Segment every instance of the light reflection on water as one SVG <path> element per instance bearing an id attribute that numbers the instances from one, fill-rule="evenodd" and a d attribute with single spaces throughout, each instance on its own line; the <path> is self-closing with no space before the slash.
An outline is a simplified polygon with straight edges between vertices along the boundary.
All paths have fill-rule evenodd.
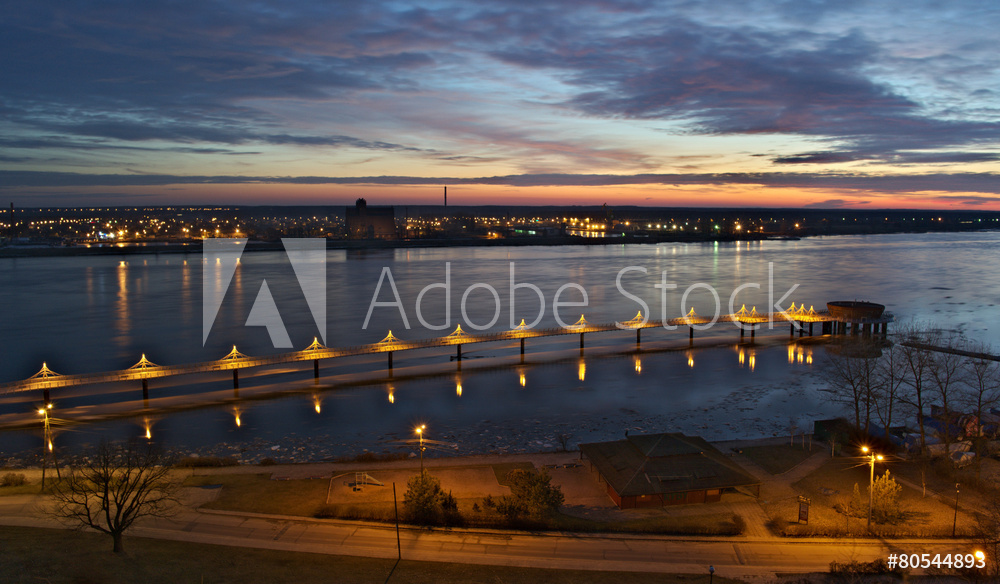
<path id="1" fill-rule="evenodd" d="M 288 456 L 287 450 L 272 453 L 270 447 L 290 442 L 301 445 L 300 457 L 314 460 L 371 450 L 392 450 L 395 439 L 416 423 L 426 423 L 439 436 L 460 444 L 459 453 L 541 449 L 561 432 L 572 435 L 574 443 L 617 438 L 626 428 L 638 431 L 682 431 L 712 438 L 770 435 L 784 430 L 790 418 L 799 421 L 828 416 L 831 409 L 816 390 L 821 383 L 810 366 L 786 363 L 783 340 L 753 349 L 762 365 L 755 370 L 732 368 L 733 345 L 699 349 L 656 349 L 637 354 L 631 352 L 482 369 L 327 390 L 314 390 L 278 399 L 245 401 L 216 407 L 68 427 L 57 438 L 57 445 L 64 451 L 105 438 L 146 437 L 180 451 L 198 452 L 203 446 L 224 444 L 223 455 L 252 451 Z M 37 446 L 40 435 L 0 433 L 0 443 L 8 453 Z M 695 367 L 687 366 L 691 354 L 698 356 Z M 59 403 L 53 415 L 59 419 Z M 641 372 L 635 369 L 641 358 Z"/>
<path id="2" fill-rule="evenodd" d="M 497 288 L 503 304 L 496 331 L 537 315 L 539 302 L 531 291 L 519 288 L 511 311 L 508 262 L 515 262 L 516 282 L 537 284 L 548 304 L 538 327 L 555 327 L 551 306 L 556 289 L 568 282 L 580 283 L 588 291 L 589 307 L 563 309 L 563 319 L 572 322 L 581 309 L 592 324 L 628 319 L 638 307 L 615 288 L 615 275 L 626 266 L 643 266 L 649 273 L 631 272 L 622 279 L 628 291 L 644 299 L 653 318 L 682 315 L 680 298 L 686 286 L 702 281 L 719 289 L 725 313 L 729 293 L 743 282 L 760 282 L 761 289 L 744 289 L 736 305 L 768 307 L 768 263 L 773 261 L 774 301 L 795 284 L 799 286 L 785 302 L 819 306 L 836 299 L 865 299 L 883 303 L 899 317 L 929 320 L 1000 345 L 1000 330 L 987 327 L 998 319 L 1000 235 L 993 233 L 814 238 L 800 241 L 525 248 L 465 248 L 335 251 L 328 253 L 328 346 L 349 346 L 381 340 L 391 328 L 400 339 L 419 339 L 443 334 L 420 328 L 413 303 L 423 286 L 444 281 L 445 262 L 452 262 L 451 323 L 444 323 L 444 292 L 432 289 L 425 295 L 422 315 L 432 324 L 448 324 L 447 333 L 461 321 L 461 295 L 471 284 L 485 282 Z M 150 423 L 113 423 L 77 427 L 71 433 L 78 442 L 90 441 L 97 432 L 153 434 L 154 439 L 185 446 L 313 431 L 333 444 L 369 445 L 409 424 L 412 418 L 441 416 L 441 425 L 453 434 L 488 436 L 497 420 L 520 426 L 527 417 L 587 429 L 586 434 L 617 434 L 622 424 L 675 424 L 705 434 L 725 435 L 726 424 L 703 428 L 717 401 L 730 396 L 739 386 L 758 403 L 775 401 L 820 382 L 800 372 L 814 362 L 813 346 L 737 348 L 737 362 L 727 350 L 691 350 L 628 357 L 628 370 L 621 370 L 618 359 L 582 359 L 496 371 L 463 373 L 460 378 L 406 381 L 322 393 L 322 407 L 308 396 L 304 410 L 298 397 L 241 404 L 242 413 L 215 409 L 172 414 Z M 242 326 L 265 277 L 295 346 L 306 347 L 317 333 L 306 302 L 282 253 L 245 253 L 206 344 L 202 345 L 201 254 L 0 259 L 0 306 L 8 307 L 0 328 L 0 380 L 21 379 L 36 372 L 42 360 L 62 374 L 128 368 L 143 352 L 159 365 L 219 359 L 235 344 L 250 356 L 274 351 L 264 328 Z M 396 307 L 374 309 L 368 329 L 361 327 L 383 268 L 389 266 L 412 328 L 408 331 Z M 472 323 L 490 322 L 495 311 L 490 294 L 473 293 L 488 300 L 466 306 Z M 715 303 L 704 291 L 691 293 L 689 303 L 701 314 L 711 314 Z M 397 353 L 397 363 L 448 360 L 448 354 L 420 353 L 407 357 Z M 736 329 L 720 327 L 697 334 L 697 339 L 736 339 Z M 658 338 L 683 342 L 683 332 L 652 331 L 643 336 L 644 346 Z M 655 287 L 663 270 L 678 287 L 663 300 Z M 462 351 L 469 358 L 503 353 L 497 347 L 469 345 Z M 589 334 L 587 350 L 628 341 Z M 771 426 L 810 411 L 768 411 Z M 551 350 L 560 341 L 530 340 L 528 352 Z M 726 420 L 753 418 L 756 406 L 743 405 Z M 372 370 L 372 363 L 338 365 L 344 372 Z M 0 449 L 28 439 L 6 437 L 0 440 Z M 225 381 L 198 386 L 207 391 L 226 387 Z M 814 414 L 829 411 L 814 395 Z M 752 422 L 740 430 L 770 432 Z M 781 332 L 759 332 L 758 337 L 781 337 Z M 379 300 L 392 300 L 385 286 Z M 578 300 L 570 291 L 561 299 Z"/>

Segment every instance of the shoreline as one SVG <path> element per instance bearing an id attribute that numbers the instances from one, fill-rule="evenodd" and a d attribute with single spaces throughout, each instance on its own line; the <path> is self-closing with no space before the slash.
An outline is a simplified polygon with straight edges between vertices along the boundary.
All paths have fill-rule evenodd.
<path id="1" fill-rule="evenodd" d="M 998 231 L 997 229 L 974 229 L 966 230 L 952 229 L 948 230 L 914 230 L 859 233 L 854 231 L 839 233 L 805 233 L 790 235 L 748 233 L 744 234 L 706 237 L 682 234 L 667 234 L 641 237 L 627 234 L 607 237 L 550 236 L 496 239 L 466 238 L 405 239 L 393 240 L 349 240 L 327 239 L 327 250 L 361 251 L 429 248 L 560 246 L 594 246 L 675 243 L 729 243 L 747 241 L 794 241 L 819 237 L 842 237 L 876 235 L 905 235 L 935 233 L 986 233 Z M 102 246 L 98 247 L 76 246 L 7 245 L 0 248 L 0 258 L 68 257 L 108 255 L 179 254 L 201 253 L 201 240 L 192 240 L 185 242 L 160 242 L 147 245 Z M 283 251 L 284 247 L 281 242 L 250 240 L 243 252 Z"/>

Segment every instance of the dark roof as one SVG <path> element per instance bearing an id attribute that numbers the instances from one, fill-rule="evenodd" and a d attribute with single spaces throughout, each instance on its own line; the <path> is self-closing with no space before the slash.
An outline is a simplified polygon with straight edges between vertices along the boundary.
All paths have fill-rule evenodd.
<path id="1" fill-rule="evenodd" d="M 761 482 L 728 458 L 702 438 L 685 436 L 679 432 L 630 436 L 624 440 L 580 445 L 581 451 L 593 464 L 619 496 L 632 496 L 756 485 Z"/>

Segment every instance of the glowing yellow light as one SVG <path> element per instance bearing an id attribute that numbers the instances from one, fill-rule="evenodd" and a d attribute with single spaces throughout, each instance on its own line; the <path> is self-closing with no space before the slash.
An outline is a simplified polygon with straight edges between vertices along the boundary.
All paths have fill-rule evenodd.
<path id="1" fill-rule="evenodd" d="M 50 452 L 53 451 L 53 444 L 51 440 L 49 440 L 48 443 L 48 449 Z"/>
<path id="2" fill-rule="evenodd" d="M 637 373 L 641 373 L 642 368 L 640 359 L 636 359 L 635 364 L 635 372 Z"/>
<path id="3" fill-rule="evenodd" d="M 741 367 L 745 364 L 745 352 L 743 348 L 740 348 L 738 357 L 739 363 Z"/>
<path id="4" fill-rule="evenodd" d="M 147 425 L 145 436 L 147 440 L 151 439 L 151 430 Z"/>
<path id="5" fill-rule="evenodd" d="M 319 401 L 318 400 L 314 402 L 314 409 L 317 414 L 321 413 L 321 405 Z"/>
<path id="6" fill-rule="evenodd" d="M 689 353 L 687 362 L 688 366 L 692 368 L 694 367 L 694 363 L 693 354 Z"/>
<path id="7" fill-rule="evenodd" d="M 459 397 L 463 396 L 462 395 L 462 386 L 460 382 L 456 384 L 456 395 Z"/>
<path id="8" fill-rule="evenodd" d="M 813 361 L 812 350 L 809 350 L 806 355 L 806 363 L 811 365 Z"/>
<path id="9" fill-rule="evenodd" d="M 38 414 L 43 415 L 47 412 L 46 411 L 45 409 L 39 409 L 37 412 Z"/>
<path id="10" fill-rule="evenodd" d="M 863 453 L 867 453 L 869 452 L 869 448 L 866 446 L 862 446 L 861 450 L 862 450 Z"/>
<path id="11" fill-rule="evenodd" d="M 390 392 L 388 395 L 388 400 L 390 404 L 393 404 L 394 402 L 394 393 Z"/>
<path id="12" fill-rule="evenodd" d="M 979 560 L 984 560 L 985 556 L 984 552 L 980 550 L 976 550 L 974 553 L 975 557 Z"/>
<path id="13" fill-rule="evenodd" d="M 578 368 L 578 378 L 580 382 L 585 380 L 586 369 L 585 362 L 580 361 Z"/>
<path id="14" fill-rule="evenodd" d="M 519 374 L 519 382 L 521 387 L 525 387 L 526 383 L 526 377 L 524 373 L 523 372 Z"/>
<path id="15" fill-rule="evenodd" d="M 755 355 L 752 351 L 749 356 L 748 364 L 749 368 L 750 371 L 753 372 L 755 368 L 755 359 L 756 361 Z"/>
<path id="16" fill-rule="evenodd" d="M 795 360 L 795 349 L 793 346 L 789 346 L 788 351 L 788 363 L 790 364 L 794 364 Z"/>
<path id="17" fill-rule="evenodd" d="M 876 458 L 878 461 L 882 461 L 884 457 L 881 455 L 877 455 Z"/>
<path id="18" fill-rule="evenodd" d="M 235 422 L 237 426 L 237 427 L 241 427 L 241 414 L 238 410 L 234 412 L 235 418 Z"/>

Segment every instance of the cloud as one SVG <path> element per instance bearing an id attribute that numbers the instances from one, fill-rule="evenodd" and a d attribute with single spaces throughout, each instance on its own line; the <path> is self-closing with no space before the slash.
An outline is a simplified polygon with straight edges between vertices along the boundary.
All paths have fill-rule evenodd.
<path id="1" fill-rule="evenodd" d="M 482 178 L 357 177 L 378 184 L 563 184 L 680 184 L 853 185 L 842 188 L 993 192 L 989 173 L 923 174 L 905 167 L 920 165 L 976 165 L 995 170 L 1000 120 L 994 52 L 997 13 L 959 0 L 945 9 L 928 0 L 866 2 L 731 0 L 703 3 L 680 0 L 434 1 L 316 2 L 312 0 L 177 0 L 171 3 L 118 1 L 82 3 L 40 0 L 8 6 L 0 23 L 0 49 L 7 58 L 0 72 L 0 147 L 32 152 L 4 152 L 4 167 L 53 170 L 48 179 L 5 176 L 5 180 L 120 180 L 74 178 L 64 164 L 103 168 L 174 169 L 178 176 L 147 174 L 168 181 L 240 181 L 222 156 L 254 154 L 242 160 L 260 182 L 340 181 L 330 177 L 276 177 L 292 168 L 344 167 L 366 157 L 340 155 L 339 149 L 377 152 L 376 171 L 410 173 L 415 159 L 428 164 L 427 175 L 480 174 Z M 894 168 L 898 177 L 805 171 L 847 164 Z M 770 168 L 800 172 L 711 174 L 730 162 L 740 169 Z M 215 164 L 220 164 L 219 177 L 183 177 Z M 681 164 L 678 152 L 705 160 Z"/>
<path id="2" fill-rule="evenodd" d="M 1000 176 L 993 173 L 952 173 L 909 175 L 884 175 L 817 173 L 735 173 L 600 175 L 594 174 L 527 174 L 470 178 L 450 177 L 379 176 L 357 177 L 302 176 L 191 176 L 152 174 L 93 174 L 60 172 L 10 171 L 0 170 L 0 187 L 37 187 L 156 186 L 182 184 L 258 184 L 263 183 L 305 185 L 332 184 L 383 185 L 501 185 L 523 187 L 552 186 L 610 186 L 651 184 L 668 185 L 758 185 L 770 187 L 813 189 L 844 189 L 885 193 L 947 192 L 1000 194 Z"/>
<path id="3" fill-rule="evenodd" d="M 832 209 L 841 208 L 847 208 L 862 204 L 869 204 L 871 201 L 850 201 L 842 199 L 829 199 L 825 200 L 804 205 L 804 208 Z"/>
<path id="4" fill-rule="evenodd" d="M 533 42 L 495 53 L 503 61 L 531 68 L 559 68 L 569 72 L 567 81 L 582 90 L 564 104 L 594 117 L 645 120 L 685 121 L 689 129 L 705 135 L 746 135 L 779 134 L 807 136 L 841 146 L 833 151 L 775 157 L 776 164 L 824 164 L 869 159 L 908 158 L 900 151 L 964 147 L 996 143 L 1000 128 L 996 121 L 937 117 L 889 84 L 875 80 L 870 73 L 882 60 L 883 48 L 856 29 L 844 34 L 820 34 L 809 31 L 767 31 L 745 27 L 726 27 L 679 20 L 644 34 L 587 38 L 571 35 L 543 35 Z M 982 161 L 974 156 L 961 161 Z"/>

